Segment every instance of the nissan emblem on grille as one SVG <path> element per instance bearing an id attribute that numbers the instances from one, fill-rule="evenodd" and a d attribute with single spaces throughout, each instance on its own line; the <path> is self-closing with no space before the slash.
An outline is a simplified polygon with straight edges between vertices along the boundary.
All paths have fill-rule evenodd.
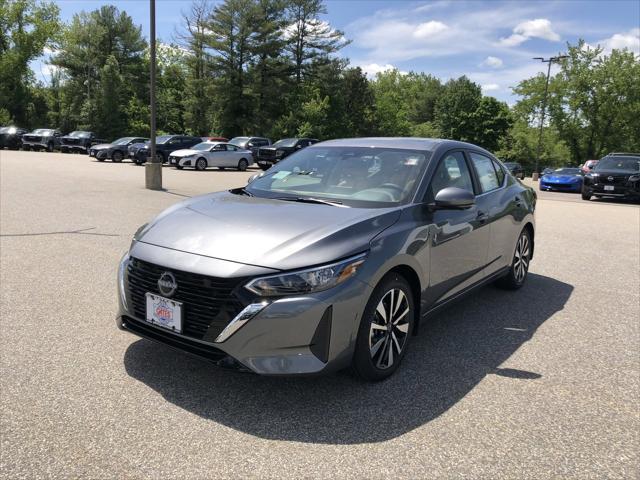
<path id="1" fill-rule="evenodd" d="M 608 176 L 607 179 L 610 183 L 611 182 L 614 180 L 614 177 L 612 176 Z"/>
<path id="2" fill-rule="evenodd" d="M 174 294 L 177 289 L 177 283 L 172 273 L 168 272 L 163 272 L 157 282 L 160 293 L 166 297 L 170 297 Z"/>

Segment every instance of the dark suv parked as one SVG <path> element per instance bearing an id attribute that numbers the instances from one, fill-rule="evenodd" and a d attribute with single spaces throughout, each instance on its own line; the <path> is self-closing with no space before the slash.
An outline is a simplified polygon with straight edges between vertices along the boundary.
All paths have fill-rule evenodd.
<path id="1" fill-rule="evenodd" d="M 110 159 L 114 162 L 118 163 L 128 156 L 128 147 L 134 144 L 143 143 L 149 140 L 142 137 L 124 137 L 114 141 L 114 142 L 106 144 L 100 144 L 92 146 L 89 151 L 89 155 L 99 161 L 103 161 L 107 159 Z"/>
<path id="2" fill-rule="evenodd" d="M 271 140 L 267 138 L 261 137 L 234 137 L 228 142 L 241 148 L 242 149 L 251 150 L 253 156 L 254 162 L 257 158 L 258 150 L 262 147 L 271 145 Z"/>
<path id="3" fill-rule="evenodd" d="M 514 162 L 505 162 L 504 164 L 509 170 L 513 176 L 520 179 L 524 179 L 525 175 L 523 167 L 518 163 Z"/>
<path id="4" fill-rule="evenodd" d="M 59 148 L 60 142 L 61 132 L 55 129 L 37 129 L 22 136 L 22 144 L 23 150 L 46 150 L 50 152 L 54 151 L 54 149 Z"/>
<path id="5" fill-rule="evenodd" d="M 60 150 L 62 153 L 73 152 L 88 152 L 89 148 L 94 145 L 100 143 L 105 143 L 106 140 L 97 138 L 97 137 L 93 132 L 85 131 L 74 131 L 69 134 L 60 138 Z"/>
<path id="6" fill-rule="evenodd" d="M 611 153 L 600 160 L 593 169 L 592 171 L 584 176 L 582 191 L 582 198 L 585 200 L 590 200 L 591 196 L 602 197 L 613 197 L 640 201 L 640 153 Z"/>
<path id="7" fill-rule="evenodd" d="M 21 138 L 23 134 L 27 133 L 27 130 L 25 129 L 13 126 L 9 126 L 0 128 L 0 150 L 4 148 L 8 148 L 14 150 L 19 149 L 22 145 L 22 140 Z"/>
<path id="8" fill-rule="evenodd" d="M 314 144 L 318 142 L 318 139 L 302 138 L 286 138 L 278 141 L 271 146 L 259 148 L 257 158 L 258 165 L 264 170 L 266 170 L 276 163 L 298 150 Z"/>
<path id="9" fill-rule="evenodd" d="M 202 142 L 201 137 L 197 137 L 182 135 L 166 135 L 156 137 L 156 154 L 162 163 L 166 163 L 170 154 L 177 150 L 188 149 L 197 144 Z M 146 162 L 149 155 L 149 142 L 131 145 L 128 150 L 128 153 L 133 162 L 140 165 Z"/>

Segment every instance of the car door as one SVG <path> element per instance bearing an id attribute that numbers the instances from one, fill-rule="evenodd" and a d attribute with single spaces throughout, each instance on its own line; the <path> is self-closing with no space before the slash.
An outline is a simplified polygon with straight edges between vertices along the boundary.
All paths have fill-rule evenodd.
<path id="1" fill-rule="evenodd" d="M 429 282 L 425 302 L 427 306 L 440 303 L 482 279 L 486 262 L 489 239 L 489 230 L 481 211 L 476 205 L 465 209 L 441 209 L 429 208 L 426 220 L 430 225 Z M 455 187 L 467 190 L 477 195 L 470 166 L 463 150 L 453 150 L 443 155 L 435 171 L 426 194 L 426 205 L 433 205 L 436 194 L 441 190 L 448 187 Z"/>
<path id="2" fill-rule="evenodd" d="M 236 146 L 228 144 L 226 144 L 227 154 L 227 159 L 229 163 L 229 166 L 233 167 L 237 167 L 239 161 L 241 157 L 241 155 L 238 150 L 239 150 Z"/>
<path id="3" fill-rule="evenodd" d="M 226 163 L 227 161 L 225 157 L 226 151 L 226 145 L 219 143 L 212 147 L 207 156 L 208 164 L 209 166 L 218 167 L 226 167 L 227 165 Z"/>
<path id="4" fill-rule="evenodd" d="M 480 193 L 476 198 L 476 205 L 479 212 L 486 217 L 486 223 L 490 232 L 485 275 L 489 275 L 511 263 L 512 240 L 515 243 L 514 228 L 517 228 L 517 223 L 511 213 L 520 199 L 508 188 L 509 178 L 514 186 L 517 182 L 507 175 L 500 164 L 494 159 L 480 152 L 468 151 L 469 157 Z"/>

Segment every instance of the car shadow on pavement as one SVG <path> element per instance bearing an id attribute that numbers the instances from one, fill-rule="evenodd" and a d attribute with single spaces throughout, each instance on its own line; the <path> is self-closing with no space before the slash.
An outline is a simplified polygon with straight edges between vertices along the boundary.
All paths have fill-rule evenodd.
<path id="1" fill-rule="evenodd" d="M 491 286 L 483 288 L 422 325 L 419 336 L 414 337 L 401 367 L 391 379 L 378 383 L 363 383 L 346 372 L 320 377 L 275 378 L 218 369 L 203 361 L 147 340 L 139 340 L 130 345 L 125 354 L 124 364 L 128 374 L 161 394 L 166 400 L 201 417 L 249 434 L 269 439 L 328 444 L 350 444 L 386 441 L 406 433 L 436 418 L 460 401 L 488 374 L 504 376 L 506 381 L 534 381 L 545 373 L 500 367 L 513 353 L 533 336 L 540 325 L 563 308 L 573 291 L 573 286 L 545 276 L 530 274 L 525 286 L 519 292 L 506 292 Z"/>

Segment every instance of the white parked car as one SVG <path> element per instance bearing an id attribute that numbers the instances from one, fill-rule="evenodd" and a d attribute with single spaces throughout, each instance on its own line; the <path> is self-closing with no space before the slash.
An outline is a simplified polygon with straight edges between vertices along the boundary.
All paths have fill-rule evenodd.
<path id="1" fill-rule="evenodd" d="M 221 169 L 228 168 L 234 168 L 244 172 L 253 162 L 252 152 L 231 144 L 222 142 L 202 142 L 189 149 L 178 150 L 170 154 L 169 159 L 169 164 L 174 166 L 178 169 L 189 167 L 199 170 L 204 170 L 208 167 L 217 167 Z"/>

